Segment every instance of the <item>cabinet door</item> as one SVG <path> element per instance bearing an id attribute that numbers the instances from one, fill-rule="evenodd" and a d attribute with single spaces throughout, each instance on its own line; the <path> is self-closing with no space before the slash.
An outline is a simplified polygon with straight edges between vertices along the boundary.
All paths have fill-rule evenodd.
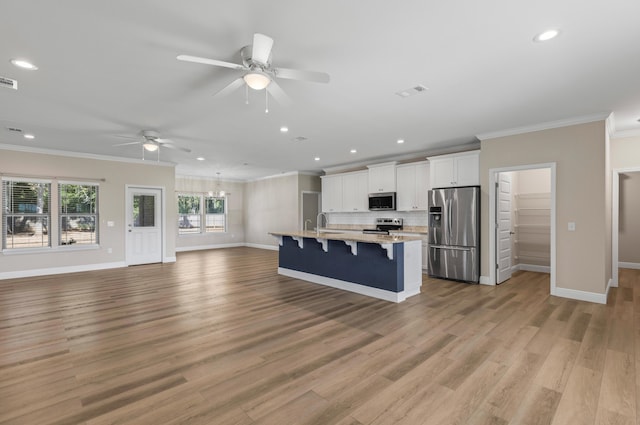
<path id="1" fill-rule="evenodd" d="M 456 177 L 456 186 L 466 186 L 479 185 L 479 157 L 476 153 L 471 155 L 463 155 L 455 158 L 456 162 L 455 167 L 457 176 Z"/>
<path id="2" fill-rule="evenodd" d="M 428 191 L 430 188 L 429 179 L 430 181 L 430 165 L 427 163 L 422 163 L 415 166 L 415 189 L 416 187 L 415 202 L 416 210 L 427 210 L 428 206 Z"/>
<path id="3" fill-rule="evenodd" d="M 430 160 L 430 179 L 431 187 L 434 188 L 450 187 L 454 185 L 454 181 L 453 177 L 454 171 L 454 162 L 453 158 L 444 158 L 442 159 L 436 159 Z"/>
<path id="4" fill-rule="evenodd" d="M 359 212 L 368 211 L 368 175 L 367 171 L 350 174 L 346 174 L 343 176 L 342 193 L 342 209 L 346 212 Z"/>
<path id="5" fill-rule="evenodd" d="M 339 175 L 334 176 L 327 176 L 322 178 L 322 212 L 338 212 L 342 211 L 342 200 L 343 190 L 342 185 L 343 181 L 343 177 Z"/>
<path id="6" fill-rule="evenodd" d="M 396 169 L 395 164 L 393 164 L 378 166 L 370 166 L 369 171 L 369 193 L 396 192 Z"/>
<path id="7" fill-rule="evenodd" d="M 416 204 L 416 167 L 412 165 L 410 166 L 405 166 L 397 167 L 396 172 L 397 193 L 396 202 L 396 209 L 399 211 L 410 211 L 415 210 Z"/>

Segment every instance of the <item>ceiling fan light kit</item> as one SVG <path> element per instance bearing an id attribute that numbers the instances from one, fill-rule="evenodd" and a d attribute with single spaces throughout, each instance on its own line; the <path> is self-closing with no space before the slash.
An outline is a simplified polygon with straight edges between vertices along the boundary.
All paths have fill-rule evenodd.
<path id="1" fill-rule="evenodd" d="M 266 73 L 259 71 L 255 70 L 243 76 L 243 78 L 247 85 L 251 88 L 255 90 L 260 90 L 264 89 L 268 86 L 272 79 Z"/>
<path id="2" fill-rule="evenodd" d="M 150 141 L 143 143 L 143 145 L 144 149 L 150 152 L 154 152 L 154 151 L 158 150 L 158 145 Z"/>
<path id="3" fill-rule="evenodd" d="M 217 96 L 225 95 L 242 86 L 244 81 L 245 86 L 257 90 L 267 89 L 268 94 L 272 95 L 279 103 L 286 105 L 290 103 L 290 99 L 275 80 L 280 79 L 286 79 L 324 83 L 328 83 L 330 78 L 325 72 L 307 71 L 273 67 L 271 62 L 272 56 L 273 39 L 260 33 L 254 33 L 253 44 L 240 49 L 242 64 L 233 63 L 219 60 L 186 55 L 178 55 L 177 60 L 227 68 L 245 72 L 243 76 L 234 80 L 218 92 Z"/>

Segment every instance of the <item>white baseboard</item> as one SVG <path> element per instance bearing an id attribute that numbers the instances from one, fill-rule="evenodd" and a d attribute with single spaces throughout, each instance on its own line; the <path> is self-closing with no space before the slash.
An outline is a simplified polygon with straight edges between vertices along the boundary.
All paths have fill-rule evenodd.
<path id="1" fill-rule="evenodd" d="M 57 267 L 37 269 L 23 270 L 11 272 L 4 272 L 0 273 L 0 280 L 19 278 L 31 277 L 79 272 L 100 270 L 116 268 L 127 267 L 126 263 L 123 260 L 122 262 L 102 263 L 73 266 Z"/>
<path id="2" fill-rule="evenodd" d="M 164 263 L 172 263 L 177 261 L 176 257 L 174 256 L 170 257 L 164 257 L 163 262 Z"/>
<path id="3" fill-rule="evenodd" d="M 270 250 L 278 251 L 279 250 L 279 246 L 277 245 L 267 245 L 261 244 L 245 243 L 244 246 L 254 248 Z"/>
<path id="4" fill-rule="evenodd" d="M 533 265 L 529 264 L 517 264 L 512 267 L 512 271 L 516 271 L 518 270 L 536 272 L 545 273 L 550 274 L 551 270 L 550 266 Z"/>
<path id="5" fill-rule="evenodd" d="M 605 293 L 596 293 L 584 291 L 565 288 L 552 288 L 551 295 L 583 301 L 585 301 L 602 304 L 607 304 L 607 298 L 609 285 L 607 285 L 607 289 Z"/>
<path id="6" fill-rule="evenodd" d="M 490 281 L 490 277 L 486 276 L 480 276 L 479 283 L 485 285 L 496 286 Z"/>
<path id="7" fill-rule="evenodd" d="M 226 244 L 219 244 L 201 245 L 181 247 L 176 247 L 176 252 L 182 252 L 202 250 L 219 249 L 223 248 L 242 247 L 247 245 L 243 243 L 228 243 Z"/>
<path id="8" fill-rule="evenodd" d="M 397 303 L 404 301 L 407 298 L 416 295 L 420 293 L 420 286 L 411 290 L 407 290 L 398 293 L 394 292 L 366 286 L 354 283 L 331 278 L 279 267 L 278 274 L 319 284 L 368 296 Z"/>
<path id="9" fill-rule="evenodd" d="M 640 269 L 640 263 L 624 262 L 618 262 L 618 267 L 621 268 L 636 269 Z"/>

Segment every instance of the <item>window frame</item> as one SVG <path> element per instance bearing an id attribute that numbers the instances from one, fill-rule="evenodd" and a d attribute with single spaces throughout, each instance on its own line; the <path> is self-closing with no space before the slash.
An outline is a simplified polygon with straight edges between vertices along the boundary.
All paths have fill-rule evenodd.
<path id="1" fill-rule="evenodd" d="M 97 247 L 100 243 L 99 199 L 100 195 L 100 187 L 99 183 L 64 180 L 57 182 L 57 194 L 58 204 L 57 208 L 58 238 L 58 247 L 65 249 L 85 247 Z M 62 191 L 61 189 L 63 185 L 82 186 L 91 186 L 95 188 L 95 196 L 94 211 L 91 213 L 75 213 L 63 212 L 62 197 Z M 91 243 L 79 243 L 74 246 L 74 242 L 63 242 L 63 235 L 65 232 L 62 225 L 64 217 L 93 217 L 95 226 L 94 230 L 95 240 Z"/>
<path id="2" fill-rule="evenodd" d="M 2 183 L 1 194 L 2 211 L 0 215 L 2 220 L 2 238 L 1 245 L 3 253 L 10 252 L 34 252 L 46 250 L 51 250 L 53 241 L 52 234 L 52 212 L 53 186 L 53 181 L 49 179 L 45 179 L 21 177 L 4 176 L 0 179 Z M 5 195 L 5 189 L 8 183 L 32 183 L 43 184 L 48 187 L 47 206 L 47 212 L 40 213 L 36 212 L 27 214 L 23 213 L 10 212 L 7 202 L 10 195 Z M 24 216 L 35 217 L 46 220 L 46 227 L 47 245 L 24 247 L 15 247 L 13 242 L 14 238 L 13 234 L 11 240 L 12 240 L 11 247 L 9 247 L 8 238 L 7 220 L 11 217 L 17 216 L 24 217 Z"/>
<path id="3" fill-rule="evenodd" d="M 182 192 L 177 192 L 176 201 L 178 213 L 177 226 L 178 237 L 211 235 L 216 234 L 224 234 L 228 232 L 228 196 L 211 196 L 206 192 Z M 187 214 L 181 213 L 179 205 L 181 197 L 189 197 L 198 198 L 198 212 L 189 215 L 197 215 L 198 222 L 197 231 L 188 231 L 189 227 L 182 226 L 181 222 Z M 207 200 L 212 198 L 217 199 L 222 199 L 224 204 L 223 209 L 223 213 L 207 213 Z M 208 230 L 207 218 L 211 216 L 222 216 L 223 228 L 221 231 L 215 230 Z M 192 219 L 187 219 L 190 224 Z"/>

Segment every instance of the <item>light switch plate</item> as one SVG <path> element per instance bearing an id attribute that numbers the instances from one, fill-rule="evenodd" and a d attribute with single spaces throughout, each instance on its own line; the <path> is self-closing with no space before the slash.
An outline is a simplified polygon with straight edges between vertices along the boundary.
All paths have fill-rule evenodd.
<path id="1" fill-rule="evenodd" d="M 569 222 L 568 225 L 568 231 L 575 231 L 576 229 L 576 223 L 574 222 Z"/>
<path id="2" fill-rule="evenodd" d="M 107 221 L 107 227 L 114 227 L 115 224 L 114 221 Z"/>

